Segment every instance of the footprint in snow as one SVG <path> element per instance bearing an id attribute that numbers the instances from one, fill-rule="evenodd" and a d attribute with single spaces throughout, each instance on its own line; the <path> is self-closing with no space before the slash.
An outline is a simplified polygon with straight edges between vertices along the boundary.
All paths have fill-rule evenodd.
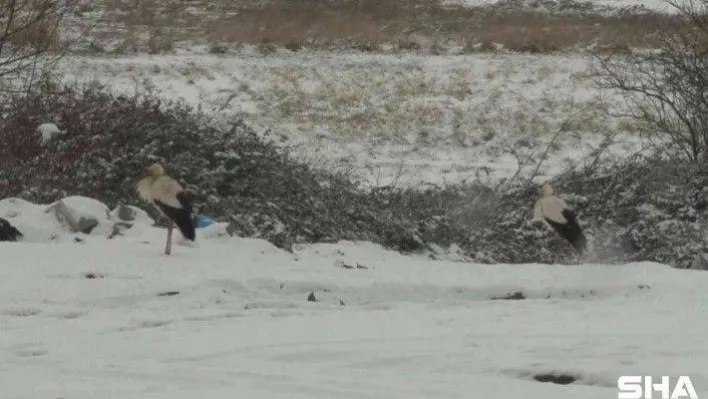
<path id="1" fill-rule="evenodd" d="M 14 309 L 9 309 L 2 312 L 4 314 L 9 316 L 22 317 L 28 317 L 37 315 L 41 313 L 41 310 L 34 308 L 16 308 Z"/>
<path id="2" fill-rule="evenodd" d="M 66 312 L 58 315 L 61 318 L 66 320 L 70 320 L 77 319 L 83 316 L 85 314 L 81 312 Z"/>
<path id="3" fill-rule="evenodd" d="M 118 331 L 125 332 L 162 327 L 170 324 L 174 321 L 171 320 L 142 320 L 131 323 L 131 326 L 118 328 Z"/>
<path id="4" fill-rule="evenodd" d="M 39 357 L 47 355 L 48 351 L 39 343 L 28 343 L 24 344 L 17 345 L 11 349 L 16 356 L 26 358 L 35 357 Z"/>
<path id="5" fill-rule="evenodd" d="M 23 349 L 16 351 L 16 355 L 19 357 L 27 358 L 34 357 L 40 357 L 44 356 L 48 354 L 48 351 L 44 349 L 39 348 L 35 348 L 33 349 Z"/>

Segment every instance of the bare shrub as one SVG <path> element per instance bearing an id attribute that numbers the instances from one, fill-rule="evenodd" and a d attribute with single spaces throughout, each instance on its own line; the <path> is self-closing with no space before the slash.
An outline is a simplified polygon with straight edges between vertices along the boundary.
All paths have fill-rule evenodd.
<path id="1" fill-rule="evenodd" d="M 139 204 L 133 188 L 140 171 L 147 164 L 157 161 L 164 163 L 174 176 L 183 180 L 199 211 L 231 224 L 230 230 L 237 235 L 265 238 L 282 248 L 290 248 L 294 243 L 348 240 L 370 240 L 401 251 L 424 250 L 431 243 L 446 245 L 458 240 L 465 230 L 445 216 L 445 208 L 455 192 L 435 189 L 424 192 L 409 190 L 391 190 L 384 193 L 360 189 L 346 174 L 317 168 L 295 160 L 273 143 L 265 140 L 243 122 L 236 122 L 223 130 L 214 126 L 208 116 L 179 103 L 165 103 L 149 96 L 115 96 L 100 86 L 93 85 L 83 88 L 66 87 L 61 91 L 19 97 L 0 104 L 0 155 L 0 198 L 19 197 L 39 203 L 50 203 L 71 193 L 96 198 L 112 206 L 119 204 Z M 67 132 L 43 145 L 34 132 L 39 123 L 55 121 Z"/>
<path id="2" fill-rule="evenodd" d="M 214 126 L 210 117 L 179 103 L 165 103 L 149 96 L 115 96 L 98 85 L 22 96 L 0 104 L 0 198 L 17 197 L 46 204 L 71 194 L 94 197 L 112 207 L 121 204 L 139 204 L 133 188 L 141 169 L 149 163 L 162 162 L 187 188 L 199 212 L 230 223 L 230 233 L 266 239 L 282 248 L 291 248 L 295 243 L 367 240 L 404 252 L 425 251 L 432 254 L 455 243 L 466 258 L 485 263 L 517 263 L 567 261 L 573 259 L 573 250 L 550 229 L 530 219 L 533 204 L 537 197 L 537 187 L 524 179 L 516 179 L 497 190 L 475 182 L 456 186 L 404 188 L 393 184 L 365 190 L 346 174 L 300 162 L 240 121 L 222 129 Z M 691 164 L 656 157 L 630 159 L 616 165 L 597 162 L 561 175 L 553 183 L 559 195 L 577 210 L 580 222 L 592 243 L 591 258 L 603 263 L 642 260 L 658 261 L 680 267 L 692 267 L 697 254 L 706 251 L 699 224 L 708 209 L 708 168 L 700 169 Z M 42 145 L 34 131 L 38 124 L 48 121 L 59 123 L 67 132 Z"/>
<path id="3" fill-rule="evenodd" d="M 61 30 L 64 20 L 76 10 L 78 0 L 0 0 L 0 90 L 27 91 L 32 90 L 61 54 L 63 45 L 60 41 Z"/>
<path id="4" fill-rule="evenodd" d="M 595 58 L 598 64 L 597 83 L 602 88 L 620 92 L 628 106 L 626 115 L 642 124 L 644 136 L 662 147 L 666 147 L 691 160 L 699 160 L 701 152 L 708 144 L 708 61 L 708 0 L 682 2 L 667 1 L 679 11 L 682 17 L 681 24 L 670 26 L 662 26 L 655 36 L 659 47 L 657 51 L 614 52 L 609 54 L 597 53 Z"/>

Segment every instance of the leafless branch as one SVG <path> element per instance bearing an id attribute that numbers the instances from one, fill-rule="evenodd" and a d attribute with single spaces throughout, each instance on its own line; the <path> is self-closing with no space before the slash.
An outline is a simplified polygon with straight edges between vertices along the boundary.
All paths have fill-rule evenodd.
<path id="1" fill-rule="evenodd" d="M 550 140 L 546 145 L 543 152 L 530 175 L 525 177 L 526 181 L 531 182 L 538 174 L 541 167 L 547 158 L 550 151 L 563 133 L 568 131 L 568 125 L 576 118 L 595 106 L 590 104 L 577 110 L 566 117 L 557 128 Z M 533 161 L 535 155 L 538 148 L 533 150 L 523 161 L 516 151 L 512 148 L 510 152 L 517 160 L 518 166 L 516 172 L 510 178 L 503 181 L 493 188 L 495 192 L 500 192 L 501 188 L 506 189 L 513 186 L 516 181 L 520 179 L 522 170 Z"/>
<path id="2" fill-rule="evenodd" d="M 597 81 L 599 87 L 620 93 L 628 109 L 628 115 L 648 128 L 643 133 L 645 138 L 656 139 L 662 145 L 677 151 L 678 155 L 697 161 L 701 152 L 708 146 L 708 3 L 704 0 L 667 0 L 684 18 L 684 23 L 674 29 L 660 29 L 658 50 L 605 55 L 595 54 L 599 69 Z"/>
<path id="3" fill-rule="evenodd" d="M 590 104 L 576 111 L 568 116 L 561 124 L 554 135 L 551 140 L 546 147 L 544 152 L 541 157 L 529 179 L 531 180 L 537 176 L 539 170 L 543 163 L 546 159 L 550 150 L 560 136 L 561 133 L 568 130 L 568 126 L 570 122 L 580 115 L 588 111 L 594 105 Z"/>
<path id="4" fill-rule="evenodd" d="M 21 84 L 24 91 L 32 90 L 40 78 L 44 77 L 44 71 L 50 69 L 64 53 L 65 45 L 71 42 L 61 37 L 63 27 L 67 18 L 76 8 L 78 0 L 0 0 L 0 87 L 7 90 L 16 91 Z"/>

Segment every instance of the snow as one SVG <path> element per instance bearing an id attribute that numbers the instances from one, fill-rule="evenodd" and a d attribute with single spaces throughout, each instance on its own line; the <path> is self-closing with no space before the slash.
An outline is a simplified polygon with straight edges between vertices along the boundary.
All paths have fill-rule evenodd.
<path id="1" fill-rule="evenodd" d="M 23 233 L 25 242 L 41 243 L 58 242 L 64 241 L 71 242 L 82 235 L 69 234 L 71 229 L 64 215 L 58 216 L 53 208 L 57 203 L 61 202 L 65 204 L 70 217 L 76 222 L 82 218 L 97 220 L 98 224 L 91 232 L 90 237 L 107 237 L 113 230 L 114 223 L 122 221 L 118 218 L 118 208 L 110 211 L 106 205 L 94 199 L 80 196 L 69 196 L 53 204 L 35 204 L 19 198 L 8 198 L 0 200 L 0 217 L 5 219 Z M 131 206 L 131 208 L 136 210 L 134 230 L 146 228 L 152 224 L 152 220 L 145 211 Z"/>
<path id="2" fill-rule="evenodd" d="M 690 376 L 700 398 L 708 393 L 707 274 L 648 262 L 619 265 L 473 264 L 454 248 L 438 248 L 437 262 L 424 255 L 402 255 L 367 242 L 300 245 L 291 254 L 261 240 L 229 236 L 222 222 L 197 230 L 197 246 L 174 245 L 171 257 L 163 254 L 165 234 L 141 209 L 120 236 L 111 235 L 119 213 L 88 197 L 65 198 L 78 215 L 102 221 L 90 234 L 73 233 L 48 210 L 51 204 L 34 204 L 15 198 L 0 200 L 0 214 L 24 234 L 22 242 L 0 244 L 0 398 L 128 399 L 135 398 L 354 398 L 358 399 L 473 398 L 613 398 L 619 375 Z M 445 183 L 513 176 L 522 165 L 528 177 L 567 116 L 582 108 L 589 111 L 561 135 L 550 157 L 542 163 L 536 180 L 545 180 L 569 166 L 592 160 L 607 132 L 620 132 L 606 155 L 615 158 L 639 149 L 639 141 L 623 119 L 606 116 L 603 106 L 619 114 L 621 101 L 601 94 L 592 86 L 590 61 L 583 55 L 476 54 L 472 55 L 357 54 L 279 51 L 266 57 L 246 45 L 241 52 L 218 56 L 177 48 L 174 55 L 117 57 L 68 56 L 59 61 L 57 73 L 65 82 L 97 80 L 124 94 L 150 94 L 185 102 L 212 114 L 219 123 L 240 117 L 311 162 L 332 168 L 351 168 L 372 185 Z M 638 5 L 663 12 L 664 1 L 594 0 L 595 4 L 620 8 Z M 579 380 L 564 386 L 533 381 L 536 373 L 569 373 Z M 43 142 L 62 132 L 51 122 L 37 127 Z M 467 6 L 492 4 L 496 0 L 451 0 Z M 522 292 L 524 300 L 499 299 Z"/>
<path id="3" fill-rule="evenodd" d="M 19 198 L 7 198 L 0 201 L 0 216 L 6 219 L 24 235 L 26 241 L 33 242 L 44 242 L 51 241 L 53 237 L 59 238 L 62 237 L 61 232 L 65 229 L 53 213 L 45 212 L 49 205 L 39 205 L 31 203 Z"/>
<path id="4" fill-rule="evenodd" d="M 616 8 L 643 7 L 653 11 L 668 13 L 674 13 L 678 12 L 675 7 L 671 6 L 666 0 L 593 0 L 592 3 L 601 6 L 606 6 Z M 677 4 L 684 4 L 687 2 L 677 1 Z"/>
<path id="5" fill-rule="evenodd" d="M 619 375 L 690 376 L 700 398 L 708 392 L 706 312 L 708 274 L 644 262 L 624 265 L 488 265 L 431 260 L 423 256 L 405 256 L 362 241 L 298 246 L 291 254 L 260 240 L 227 236 L 221 223 L 198 230 L 199 248 L 174 247 L 171 257 L 163 254 L 165 231 L 140 220 L 122 236 L 110 239 L 98 234 L 85 235 L 79 244 L 67 239 L 0 244 L 0 380 L 3 398 L 123 398 L 328 398 L 591 398 L 616 397 Z M 532 381 L 533 373 L 565 372 L 579 377 L 576 383 L 564 386 Z M 9 221 L 25 225 L 46 223 L 22 212 Z M 491 300 L 521 291 L 527 300 Z M 312 292 L 318 302 L 306 300 Z M 340 265 L 360 265 L 350 269 Z"/>
<path id="6" fill-rule="evenodd" d="M 667 13 L 677 13 L 676 8 L 668 4 L 666 0 L 591 0 L 589 1 L 577 1 L 578 5 L 583 5 L 589 3 L 596 7 L 607 7 L 618 10 L 639 7 L 658 12 Z M 454 6 L 473 7 L 479 7 L 490 6 L 499 3 L 506 3 L 506 0 L 444 0 L 443 4 Z M 529 1 L 528 4 L 535 4 L 542 7 L 545 2 Z M 555 2 L 551 1 L 550 4 L 558 3 L 562 4 L 563 0 Z M 681 4 L 680 0 L 678 3 Z"/>
<path id="7" fill-rule="evenodd" d="M 63 58 L 59 68 L 65 82 L 100 81 L 118 92 L 133 95 L 137 92 L 185 102 L 214 116 L 216 122 L 242 118 L 261 133 L 270 130 L 270 138 L 292 149 L 292 153 L 304 160 L 328 168 L 352 171 L 370 185 L 398 184 L 410 186 L 451 183 L 467 180 L 493 180 L 514 175 L 522 167 L 521 176 L 530 176 L 553 138 L 555 147 L 538 170 L 537 180 L 542 181 L 563 171 L 566 167 L 593 161 L 595 152 L 609 133 L 619 133 L 604 155 L 616 158 L 640 149 L 639 140 L 626 120 L 608 116 L 603 107 L 608 106 L 615 114 L 622 111 L 623 102 L 596 89 L 591 78 L 592 65 L 588 57 L 581 55 L 476 54 L 472 55 L 361 54 L 314 52 L 280 52 L 266 57 L 247 48 L 241 52 L 224 56 L 184 52 L 164 56 L 88 57 L 76 56 Z M 562 133 L 557 135 L 568 116 L 579 113 Z"/>
<path id="8" fill-rule="evenodd" d="M 78 217 L 94 218 L 99 221 L 104 220 L 108 220 L 110 217 L 110 210 L 106 205 L 97 200 L 91 198 L 80 196 L 69 196 L 61 200 L 65 205 L 74 210 L 75 216 Z"/>
<path id="9" fill-rule="evenodd" d="M 64 134 L 65 132 L 59 129 L 56 124 L 52 123 L 44 123 L 37 126 L 37 131 L 41 137 L 41 143 L 44 144 L 48 143 L 54 136 Z"/>

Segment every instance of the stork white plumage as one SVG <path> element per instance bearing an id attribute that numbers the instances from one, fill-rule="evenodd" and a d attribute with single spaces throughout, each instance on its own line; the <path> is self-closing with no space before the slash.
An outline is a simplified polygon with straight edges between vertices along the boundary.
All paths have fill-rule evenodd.
<path id="1" fill-rule="evenodd" d="M 579 225 L 574 211 L 561 199 L 554 195 L 553 187 L 549 184 L 545 184 L 540 187 L 541 198 L 536 203 L 534 207 L 534 217 L 539 220 L 543 220 L 551 226 L 559 235 L 565 239 L 581 254 L 587 249 L 587 240 L 582 229 Z"/>
<path id="2" fill-rule="evenodd" d="M 185 239 L 194 242 L 196 237 L 193 219 L 193 209 L 182 186 L 174 179 L 166 175 L 163 167 L 159 164 L 154 164 L 146 168 L 148 176 L 139 181 L 137 185 L 137 192 L 140 198 L 145 201 L 154 205 L 167 220 L 167 227 L 168 233 L 165 251 L 166 256 L 171 254 L 171 246 L 173 225 L 176 225 Z"/>

